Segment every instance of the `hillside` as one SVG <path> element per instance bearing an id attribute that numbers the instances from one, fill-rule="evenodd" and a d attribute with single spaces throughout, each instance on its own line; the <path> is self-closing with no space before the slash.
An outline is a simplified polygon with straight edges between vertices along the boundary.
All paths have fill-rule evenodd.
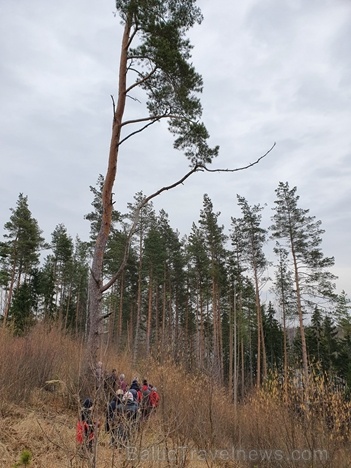
<path id="1" fill-rule="evenodd" d="M 79 456 L 75 440 L 75 429 L 81 404 L 79 400 L 79 373 L 81 358 L 81 347 L 76 340 L 53 329 L 36 328 L 26 337 L 16 338 L 2 331 L 0 343 L 0 376 L 2 384 L 0 406 L 0 468 L 18 467 L 24 450 L 29 450 L 32 457 L 28 466 L 38 468 L 91 467 L 202 467 L 293 467 L 297 466 L 345 468 L 351 466 L 349 457 L 350 443 L 350 404 L 342 394 L 332 391 L 321 381 L 315 378 L 307 407 L 299 397 L 299 391 L 293 385 L 287 388 L 288 393 L 284 394 L 278 380 L 273 376 L 260 391 L 253 392 L 244 400 L 234 406 L 226 388 L 216 385 L 207 375 L 190 373 L 171 359 L 140 361 L 137 368 L 132 368 L 129 352 L 118 356 L 110 349 L 106 349 L 102 356 L 106 369 L 115 368 L 125 373 L 128 383 L 135 376 L 146 377 L 158 388 L 161 398 L 157 412 L 136 431 L 126 450 L 116 450 L 109 447 L 109 435 L 104 431 L 105 405 L 96 404 L 93 419 L 101 421 L 97 442 L 96 465 L 90 459 Z M 61 380 L 61 385 L 44 385 L 50 379 Z"/>

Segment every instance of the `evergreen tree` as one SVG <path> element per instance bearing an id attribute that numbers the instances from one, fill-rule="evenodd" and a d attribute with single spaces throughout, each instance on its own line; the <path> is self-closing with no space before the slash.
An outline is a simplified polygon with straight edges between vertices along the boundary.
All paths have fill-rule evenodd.
<path id="1" fill-rule="evenodd" d="M 263 315 L 263 323 L 265 335 L 265 339 L 267 355 L 267 363 L 271 371 L 282 370 L 284 347 L 284 343 L 283 332 L 279 323 L 275 316 L 276 316 L 276 312 L 270 300 L 269 302 L 267 312 L 265 312 L 265 308 L 262 309 Z"/>
<path id="2" fill-rule="evenodd" d="M 71 282 L 73 262 L 73 239 L 68 235 L 66 227 L 62 224 L 58 224 L 55 228 L 52 234 L 51 246 L 52 248 L 52 265 L 55 284 L 55 306 L 58 320 L 61 326 L 63 326 L 66 314 L 66 309 L 69 305 L 68 303 L 71 292 Z"/>
<path id="3" fill-rule="evenodd" d="M 40 250 L 47 247 L 38 224 L 37 220 L 33 218 L 28 206 L 28 198 L 20 193 L 15 209 L 11 209 L 12 214 L 9 221 L 5 223 L 4 228 L 5 232 L 4 237 L 6 240 L 0 244 L 0 265 L 2 284 L 6 291 L 6 298 L 3 313 L 3 323 L 5 327 L 11 305 L 15 289 L 20 287 L 25 282 L 30 283 L 34 270 L 38 266 L 40 257 Z M 23 291 L 29 289 L 24 286 Z M 22 295 L 19 290 L 18 295 Z"/>
<path id="4" fill-rule="evenodd" d="M 172 345 L 173 356 L 177 361 L 182 353 L 184 357 L 184 345 L 187 344 L 187 338 L 181 339 L 181 329 L 188 326 L 188 301 L 186 287 L 186 280 L 185 273 L 186 263 L 183 244 L 179 238 L 179 233 L 171 228 L 167 213 L 162 209 L 157 218 L 157 227 L 161 237 L 163 247 L 160 247 L 160 251 L 158 255 L 158 260 L 159 268 L 156 270 L 160 281 L 162 276 L 162 291 L 167 293 L 163 297 L 162 303 L 167 303 L 167 309 L 163 307 L 161 311 L 168 310 L 167 319 L 168 331 L 167 333 L 169 341 Z M 164 322 L 165 318 L 162 312 L 162 325 Z M 187 337 L 188 329 L 185 329 L 185 336 Z M 161 259 L 163 264 L 161 269 Z"/>
<path id="5" fill-rule="evenodd" d="M 316 307 L 312 315 L 310 326 L 306 327 L 306 339 L 309 357 L 311 364 L 315 366 L 318 371 L 322 371 L 326 375 L 332 376 L 335 372 L 337 359 L 339 354 L 339 341 L 337 335 L 338 334 L 337 329 L 330 316 L 326 315 L 324 318 L 318 307 Z"/>
<path id="6" fill-rule="evenodd" d="M 224 311 L 221 299 L 226 288 L 226 278 L 225 265 L 227 252 L 224 246 L 225 245 L 226 237 L 223 232 L 225 227 L 218 225 L 218 218 L 220 214 L 213 211 L 213 206 L 212 202 L 206 193 L 203 200 L 203 208 L 200 213 L 199 225 L 200 225 L 205 243 L 206 252 L 209 259 L 209 270 L 211 285 L 211 307 L 213 338 L 213 370 L 217 375 L 220 382 L 223 378 L 223 341 L 222 330 L 223 324 L 222 320 Z"/>
<path id="7" fill-rule="evenodd" d="M 34 325 L 35 321 L 35 311 L 37 300 L 37 294 L 35 277 L 34 274 L 28 279 L 19 285 L 14 291 L 13 300 L 9 311 L 8 318 L 12 325 L 14 333 L 17 335 L 21 335 L 28 331 L 30 327 Z"/>
<path id="8" fill-rule="evenodd" d="M 252 273 L 253 281 L 255 290 L 256 306 L 257 328 L 257 385 L 260 386 L 262 376 L 267 377 L 267 363 L 266 356 L 265 341 L 261 308 L 260 291 L 262 284 L 266 282 L 266 278 L 263 276 L 267 268 L 268 263 L 263 250 L 263 247 L 266 242 L 267 231 L 261 227 L 261 223 L 262 217 L 261 212 L 264 208 L 259 205 L 250 206 L 245 198 L 237 195 L 238 203 L 242 213 L 242 217 L 239 220 L 232 218 L 232 228 L 238 231 L 233 235 L 241 237 L 242 253 L 243 261 Z"/>
<path id="9" fill-rule="evenodd" d="M 323 350 L 322 359 L 323 369 L 326 373 L 330 374 L 334 374 L 336 361 L 339 354 L 339 344 L 337 327 L 335 325 L 332 319 L 329 315 L 326 315 L 323 321 L 323 345 L 322 352 Z"/>
<path id="10" fill-rule="evenodd" d="M 228 273 L 231 278 L 231 290 L 229 290 L 230 297 L 233 299 L 232 310 L 229 321 L 229 349 L 232 348 L 229 352 L 229 387 L 233 386 L 233 401 L 237 402 L 239 391 L 239 384 L 241 396 L 244 397 L 247 382 L 246 373 L 248 371 L 250 386 L 253 387 L 253 378 L 256 373 L 253 362 L 258 350 L 252 348 L 253 336 L 256 332 L 256 324 L 252 322 L 251 314 L 255 312 L 255 295 L 253 286 L 250 280 L 245 275 L 248 270 L 248 266 L 245 260 L 244 247 L 245 242 L 241 232 L 241 220 L 237 218 L 232 218 L 230 236 L 232 248 L 229 253 L 228 264 Z M 249 357 L 249 359 L 244 358 L 244 356 Z"/>
<path id="11" fill-rule="evenodd" d="M 54 264 L 53 255 L 48 255 L 45 259 L 42 267 L 39 272 L 39 296 L 38 300 L 39 302 L 38 306 L 41 313 L 42 318 L 46 321 L 50 321 L 56 319 L 56 303 L 55 296 L 56 290 L 55 285 Z"/>
<path id="12" fill-rule="evenodd" d="M 191 63 L 191 45 L 185 35 L 192 26 L 202 20 L 201 12 L 195 5 L 195 0 L 166 1 L 116 0 L 116 9 L 122 20 L 123 30 L 119 68 L 118 96 L 114 111 L 107 169 L 102 191 L 102 214 L 99 231 L 95 243 L 89 285 L 89 334 L 85 366 L 87 371 L 96 360 L 98 345 L 98 334 L 102 313 L 102 295 L 112 283 L 103 284 L 103 273 L 104 255 L 111 228 L 113 207 L 113 189 L 117 173 L 118 157 L 122 143 L 162 119 L 168 120 L 170 132 L 175 136 L 174 146 L 185 153 L 195 171 L 201 165 L 211 162 L 218 152 L 218 148 L 210 149 L 207 144 L 209 135 L 205 127 L 200 121 L 202 109 L 198 95 L 202 90 L 202 79 Z M 140 89 L 146 94 L 146 114 L 137 119 L 127 120 L 125 116 L 127 96 Z M 129 79 L 130 74 L 135 77 L 134 81 Z M 122 134 L 132 128 L 130 133 Z M 137 335 L 134 346 L 138 344 Z M 135 333 L 139 333 L 138 325 Z"/>
<path id="13" fill-rule="evenodd" d="M 347 336 L 351 336 L 351 301 L 344 290 L 336 297 L 336 306 L 334 315 L 335 315 L 337 326 L 340 328 L 342 337 Z"/>
<path id="14" fill-rule="evenodd" d="M 276 192 L 277 197 L 274 216 L 272 218 L 274 224 L 271 227 L 273 237 L 285 241 L 285 246 L 291 255 L 297 306 L 301 339 L 301 347 L 304 377 L 308 383 L 308 360 L 304 322 L 304 314 L 310 310 L 311 305 L 315 305 L 317 299 L 333 297 L 335 286 L 333 282 L 336 278 L 326 269 L 334 264 L 334 257 L 324 257 L 321 248 L 322 236 L 324 232 L 321 228 L 321 221 L 315 221 L 315 217 L 309 216 L 309 211 L 298 207 L 299 197 L 296 193 L 297 187 L 290 189 L 288 183 L 280 182 Z"/>
<path id="15" fill-rule="evenodd" d="M 244 275 L 244 268 L 241 259 L 241 237 L 236 238 L 234 228 L 231 234 L 233 249 L 228 252 L 228 256 L 226 268 L 229 281 L 227 289 L 228 315 L 226 334 L 224 331 L 224 349 L 223 349 L 226 367 L 225 368 L 228 378 L 228 384 L 233 401 L 236 405 L 238 401 L 240 391 L 242 396 L 244 396 L 245 370 L 244 349 L 246 348 L 252 357 L 252 350 L 249 345 L 250 340 L 248 334 L 251 336 L 251 327 L 248 323 L 246 311 L 244 304 L 249 301 L 245 294 L 250 290 L 245 286 L 248 280 Z M 249 372 L 253 369 L 250 367 Z"/>
<path id="16" fill-rule="evenodd" d="M 104 177 L 100 174 L 96 183 L 96 187 L 90 186 L 89 188 L 93 195 L 93 200 L 91 204 L 94 209 L 83 217 L 90 222 L 90 233 L 91 245 L 93 245 L 100 230 L 101 226 L 102 213 L 103 209 L 102 199 L 102 195 L 104 183 Z M 121 213 L 113 208 L 111 218 L 111 232 L 113 233 L 115 229 L 116 224 L 121 218 Z"/>
<path id="17" fill-rule="evenodd" d="M 320 309 L 316 306 L 312 314 L 311 321 L 311 325 L 306 328 L 306 341 L 309 358 L 310 362 L 319 364 L 322 362 L 323 350 L 323 317 Z"/>
<path id="18" fill-rule="evenodd" d="M 166 270 L 167 255 L 165 241 L 160 230 L 156 219 L 155 219 L 146 235 L 144 245 L 144 250 L 143 254 L 145 267 L 147 270 L 148 293 L 147 306 L 146 331 L 146 355 L 149 355 L 150 351 L 152 330 L 154 328 L 156 335 L 159 335 L 159 328 L 160 316 L 158 308 L 160 302 L 165 302 L 162 308 L 164 314 L 161 313 L 161 325 L 162 329 L 161 338 L 161 350 L 164 351 L 166 332 L 166 308 L 167 308 L 165 299 L 167 296 L 167 268 Z M 158 292 L 163 288 L 162 300 Z"/>
<path id="19" fill-rule="evenodd" d="M 194 222 L 191 231 L 187 240 L 186 249 L 188 264 L 188 269 L 187 274 L 189 279 L 188 282 L 189 300 L 191 309 L 195 317 L 196 332 L 195 349 L 197 359 L 196 361 L 199 368 L 206 368 L 209 363 L 209 351 L 211 347 L 209 341 L 212 335 L 211 322 L 208 318 L 208 305 L 210 301 L 211 293 L 210 280 L 210 262 L 205 242 L 205 234 Z"/>
<path id="20" fill-rule="evenodd" d="M 276 242 L 274 252 L 278 258 L 278 262 L 276 266 L 275 274 L 275 278 L 272 289 L 276 296 L 281 310 L 283 330 L 283 342 L 284 362 L 283 366 L 284 374 L 284 385 L 285 397 L 287 397 L 288 383 L 287 375 L 288 376 L 289 359 L 288 352 L 289 345 L 288 334 L 288 321 L 296 316 L 296 297 L 294 289 L 292 272 L 288 263 L 289 252 L 278 243 L 280 242 Z"/>
<path id="21" fill-rule="evenodd" d="M 89 252 L 89 245 L 87 242 L 81 241 L 77 235 L 73 245 L 73 254 L 70 263 L 70 267 L 68 281 L 68 293 L 64 298 L 65 303 L 63 309 L 65 311 L 64 328 L 75 331 L 76 335 L 86 330 L 86 314 L 88 299 L 88 286 L 89 264 L 90 255 Z"/>
<path id="22" fill-rule="evenodd" d="M 145 334 L 141 333 L 145 330 L 145 315 L 143 312 L 146 310 L 147 306 L 145 302 L 145 293 L 147 284 L 146 277 L 146 272 L 143 258 L 145 243 L 145 239 L 150 228 L 155 221 L 155 213 L 152 202 L 150 202 L 141 209 L 138 218 L 135 228 L 135 233 L 132 244 L 134 246 L 138 259 L 138 265 L 137 296 L 134 326 L 133 360 L 135 364 L 140 350 L 141 340 L 145 338 Z M 135 204 L 129 203 L 128 206 L 129 211 L 127 218 L 133 223 L 135 220 L 135 211 L 143 199 L 143 194 L 140 192 L 134 196 Z"/>

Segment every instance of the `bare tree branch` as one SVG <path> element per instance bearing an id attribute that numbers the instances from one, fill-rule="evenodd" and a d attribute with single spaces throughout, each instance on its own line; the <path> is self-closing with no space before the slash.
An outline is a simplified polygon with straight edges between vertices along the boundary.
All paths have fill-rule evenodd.
<path id="1" fill-rule="evenodd" d="M 139 133 L 143 131 L 147 128 L 152 125 L 156 122 L 160 120 L 158 119 L 154 119 L 147 124 L 135 131 L 127 135 L 125 138 L 121 139 L 119 143 L 118 142 L 118 147 L 127 140 L 134 135 Z M 144 119 L 144 121 L 148 120 L 150 119 Z M 133 121 L 132 123 L 134 123 Z"/>
<path id="2" fill-rule="evenodd" d="M 142 209 L 148 202 L 162 193 L 162 192 L 167 191 L 181 184 L 194 173 L 203 169 L 200 165 L 195 165 L 192 169 L 179 180 L 176 182 L 168 186 L 166 186 L 160 189 L 142 200 L 135 210 L 132 225 L 130 229 L 128 234 L 123 257 L 120 267 L 116 273 L 106 284 L 101 287 L 101 293 L 109 289 L 119 277 L 122 273 L 127 263 L 132 238 L 136 230 L 137 224 L 139 220 L 139 216 Z"/>
<path id="3" fill-rule="evenodd" d="M 103 292 L 107 291 L 121 275 L 128 261 L 129 251 L 133 236 L 136 230 L 139 219 L 140 212 L 145 205 L 151 200 L 159 195 L 163 192 L 170 190 L 180 185 L 193 174 L 198 171 L 217 172 L 233 172 L 242 171 L 256 165 L 272 151 L 276 144 L 275 142 L 272 147 L 263 155 L 259 157 L 256 161 L 245 166 L 234 169 L 209 169 L 201 163 L 197 164 L 179 180 L 170 185 L 163 187 L 142 200 L 135 210 L 132 225 L 128 234 L 123 256 L 122 261 L 118 270 L 106 284 L 102 285 L 100 291 Z"/>
<path id="4" fill-rule="evenodd" d="M 149 121 L 149 123 L 148 124 L 129 134 L 118 143 L 118 147 L 127 140 L 134 135 L 143 131 L 150 126 L 156 122 L 160 121 L 162 119 L 169 118 L 180 119 L 184 117 L 175 115 L 167 114 L 163 114 L 165 115 L 161 115 L 152 117 L 145 117 L 145 118 L 126 121 L 121 124 L 121 128 L 122 127 L 126 125 Z"/>
<path id="5" fill-rule="evenodd" d="M 147 75 L 143 76 L 143 77 L 141 80 L 137 81 L 128 88 L 126 90 L 126 94 L 127 94 L 133 89 L 138 86 L 139 86 L 146 81 L 157 71 L 157 67 L 154 67 Z"/>
<path id="6" fill-rule="evenodd" d="M 136 102 L 140 103 L 142 102 L 138 99 L 129 95 L 127 95 L 127 99 L 128 98 Z"/>
<path id="7" fill-rule="evenodd" d="M 121 275 L 127 263 L 132 238 L 136 230 L 142 208 L 151 200 L 164 192 L 172 189 L 182 184 L 193 174 L 200 171 L 215 172 L 234 172 L 247 169 L 257 164 L 271 152 L 276 145 L 275 142 L 270 149 L 263 155 L 254 162 L 242 167 L 234 169 L 215 169 L 211 170 L 209 169 L 201 163 L 197 164 L 180 179 L 172 184 L 164 187 L 144 198 L 140 203 L 135 210 L 131 228 L 128 233 L 124 252 L 122 261 L 118 270 L 108 282 L 104 285 L 102 285 L 100 291 L 104 292 L 110 288 Z"/>
<path id="8" fill-rule="evenodd" d="M 158 120 L 164 119 L 165 118 L 180 119 L 187 120 L 183 116 L 175 114 L 170 114 L 167 113 L 159 115 L 151 116 L 132 120 L 125 121 L 121 123 L 121 127 L 132 124 L 153 120 L 153 121 Z"/>
<path id="9" fill-rule="evenodd" d="M 256 160 L 256 161 L 245 166 L 233 169 L 209 169 L 205 166 L 201 166 L 204 171 L 211 172 L 235 172 L 244 170 L 249 168 L 257 164 L 271 152 L 276 145 L 276 142 L 274 142 L 274 143 L 270 149 L 263 155 Z"/>
<path id="10" fill-rule="evenodd" d="M 113 95 L 110 95 L 111 97 L 113 108 L 113 123 L 115 123 L 116 109 L 115 101 Z"/>

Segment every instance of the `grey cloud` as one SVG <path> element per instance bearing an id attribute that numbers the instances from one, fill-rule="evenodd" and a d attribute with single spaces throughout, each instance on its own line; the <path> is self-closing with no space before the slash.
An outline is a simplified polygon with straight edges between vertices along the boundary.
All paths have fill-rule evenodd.
<path id="1" fill-rule="evenodd" d="M 329 57 L 331 65 L 339 71 L 340 75 L 340 79 L 339 84 L 341 88 L 348 88 L 350 94 L 351 78 L 351 56 L 350 52 L 351 36 L 351 20 L 349 19 L 351 16 L 351 4 L 350 6 L 350 15 L 340 30 L 336 32 L 335 36 L 330 46 L 329 53 Z"/>
<path id="2" fill-rule="evenodd" d="M 294 105 L 296 109 L 303 109 L 308 108 L 317 112 L 328 112 L 338 110 L 348 110 L 350 107 L 350 99 L 348 99 L 336 89 L 331 84 L 327 83 L 327 76 L 315 73 L 317 74 L 310 74 L 302 78 L 301 83 L 295 95 Z"/>
<path id="3" fill-rule="evenodd" d="M 284 45 L 288 44 L 294 33 L 294 22 L 297 17 L 297 11 L 292 5 L 287 2 L 277 2 L 274 0 L 269 0 L 271 1 L 259 2 L 253 5 L 246 18 L 246 24 L 256 42 L 265 43 L 280 48 Z"/>

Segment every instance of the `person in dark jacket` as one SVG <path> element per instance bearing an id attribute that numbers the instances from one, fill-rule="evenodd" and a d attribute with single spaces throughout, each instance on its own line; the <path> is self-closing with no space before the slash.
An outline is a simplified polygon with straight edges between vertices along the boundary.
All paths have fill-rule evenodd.
<path id="1" fill-rule="evenodd" d="M 107 407 L 105 428 L 106 432 L 110 432 L 111 431 L 114 424 L 115 417 L 117 405 L 119 405 L 122 403 L 123 391 L 120 389 L 118 389 L 115 395 L 109 403 Z"/>
<path id="2" fill-rule="evenodd" d="M 117 389 L 117 370 L 113 369 L 111 373 L 105 377 L 104 382 L 104 388 L 105 394 L 107 401 L 110 401 L 114 396 Z"/>
<path id="3" fill-rule="evenodd" d="M 151 412 L 152 408 L 150 397 L 151 392 L 147 386 L 142 392 L 142 397 L 140 405 L 141 417 L 142 420 L 146 420 L 149 416 Z"/>
<path id="4" fill-rule="evenodd" d="M 124 398 L 125 410 L 126 419 L 129 421 L 134 421 L 137 419 L 138 409 L 138 404 L 134 399 L 133 394 L 129 391 L 128 391 L 123 398 Z"/>
<path id="5" fill-rule="evenodd" d="M 140 391 L 140 386 L 136 377 L 132 382 L 129 388 L 129 390 L 134 389 L 138 391 Z"/>
<path id="6" fill-rule="evenodd" d="M 136 377 L 132 382 L 130 386 L 129 391 L 133 393 L 134 399 L 135 402 L 139 405 L 142 399 L 142 395 L 140 386 L 138 381 Z"/>
<path id="7" fill-rule="evenodd" d="M 123 398 L 123 402 L 117 405 L 116 408 L 115 424 L 112 433 L 111 442 L 111 446 L 116 447 L 124 447 L 128 444 L 133 430 L 137 422 L 138 414 L 138 404 L 134 400 L 132 392 L 127 391 Z"/>

